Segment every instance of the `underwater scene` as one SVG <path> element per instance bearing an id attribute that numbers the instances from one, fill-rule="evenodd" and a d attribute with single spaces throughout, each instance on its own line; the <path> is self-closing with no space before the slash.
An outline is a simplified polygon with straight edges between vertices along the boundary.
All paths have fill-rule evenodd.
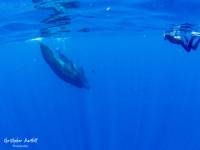
<path id="1" fill-rule="evenodd" d="M 79 0 L 0 0 L 0 70 L 0 150 L 24 149 L 37 150 L 200 150 L 200 66 L 200 28 L 199 24 L 200 0 Z"/>

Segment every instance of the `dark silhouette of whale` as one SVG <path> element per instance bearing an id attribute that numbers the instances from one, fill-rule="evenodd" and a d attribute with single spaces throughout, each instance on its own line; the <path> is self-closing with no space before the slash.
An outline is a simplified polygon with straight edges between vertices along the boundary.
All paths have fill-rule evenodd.
<path id="1" fill-rule="evenodd" d="M 52 51 L 49 47 L 42 43 L 40 43 L 40 47 L 42 55 L 45 60 L 50 67 L 56 75 L 60 77 L 63 80 L 79 88 L 84 88 L 88 89 L 90 88 L 87 80 L 84 73 L 83 69 L 76 66 L 74 63 L 61 53 L 56 51 Z"/>

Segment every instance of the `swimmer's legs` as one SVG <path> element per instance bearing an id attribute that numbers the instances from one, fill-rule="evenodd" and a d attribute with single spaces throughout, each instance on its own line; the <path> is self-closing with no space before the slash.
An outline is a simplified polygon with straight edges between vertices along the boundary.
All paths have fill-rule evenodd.
<path id="1" fill-rule="evenodd" d="M 188 47 L 187 43 L 182 42 L 180 43 L 183 48 L 188 52 L 192 51 L 191 50 L 191 47 Z"/>
<path id="2" fill-rule="evenodd" d="M 191 39 L 188 43 L 188 40 L 186 36 L 184 36 L 184 41 L 181 41 L 180 45 L 188 52 L 192 51 L 191 50 L 191 46 L 189 46 L 191 43 Z M 193 40 L 192 39 L 192 41 L 193 41 Z"/>
<path id="3" fill-rule="evenodd" d="M 194 41 L 195 38 L 197 38 L 196 36 L 193 36 L 191 39 L 191 40 L 190 40 L 192 43 L 191 43 L 191 47 L 192 49 L 196 50 L 200 42 L 200 38 L 199 37 L 197 41 Z M 193 41 L 194 41 L 194 42 Z M 194 44 L 193 44 L 194 43 Z"/>

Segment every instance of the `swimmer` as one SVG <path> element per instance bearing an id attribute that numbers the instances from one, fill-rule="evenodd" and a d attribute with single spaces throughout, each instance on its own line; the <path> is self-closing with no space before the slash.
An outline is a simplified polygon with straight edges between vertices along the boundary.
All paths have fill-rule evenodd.
<path id="1" fill-rule="evenodd" d="M 171 32 L 166 32 L 164 35 L 164 39 L 170 41 L 172 43 L 180 45 L 188 52 L 192 51 L 191 50 L 191 49 L 196 50 L 200 42 L 200 37 L 196 34 L 192 34 L 197 32 L 191 32 L 190 34 L 190 38 L 189 38 L 185 35 L 182 34 L 181 31 L 173 31 Z"/>

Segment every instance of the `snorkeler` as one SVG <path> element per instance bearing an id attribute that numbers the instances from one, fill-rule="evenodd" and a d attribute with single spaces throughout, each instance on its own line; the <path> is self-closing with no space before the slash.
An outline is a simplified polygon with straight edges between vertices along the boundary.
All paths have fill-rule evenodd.
<path id="1" fill-rule="evenodd" d="M 200 42 L 200 38 L 196 32 L 191 32 L 188 39 L 188 36 L 187 36 L 182 33 L 180 32 L 182 31 L 176 31 L 174 30 L 170 32 L 166 32 L 164 35 L 164 39 L 170 41 L 172 43 L 180 45 L 188 52 L 192 51 L 191 50 L 191 49 L 196 50 Z"/>

